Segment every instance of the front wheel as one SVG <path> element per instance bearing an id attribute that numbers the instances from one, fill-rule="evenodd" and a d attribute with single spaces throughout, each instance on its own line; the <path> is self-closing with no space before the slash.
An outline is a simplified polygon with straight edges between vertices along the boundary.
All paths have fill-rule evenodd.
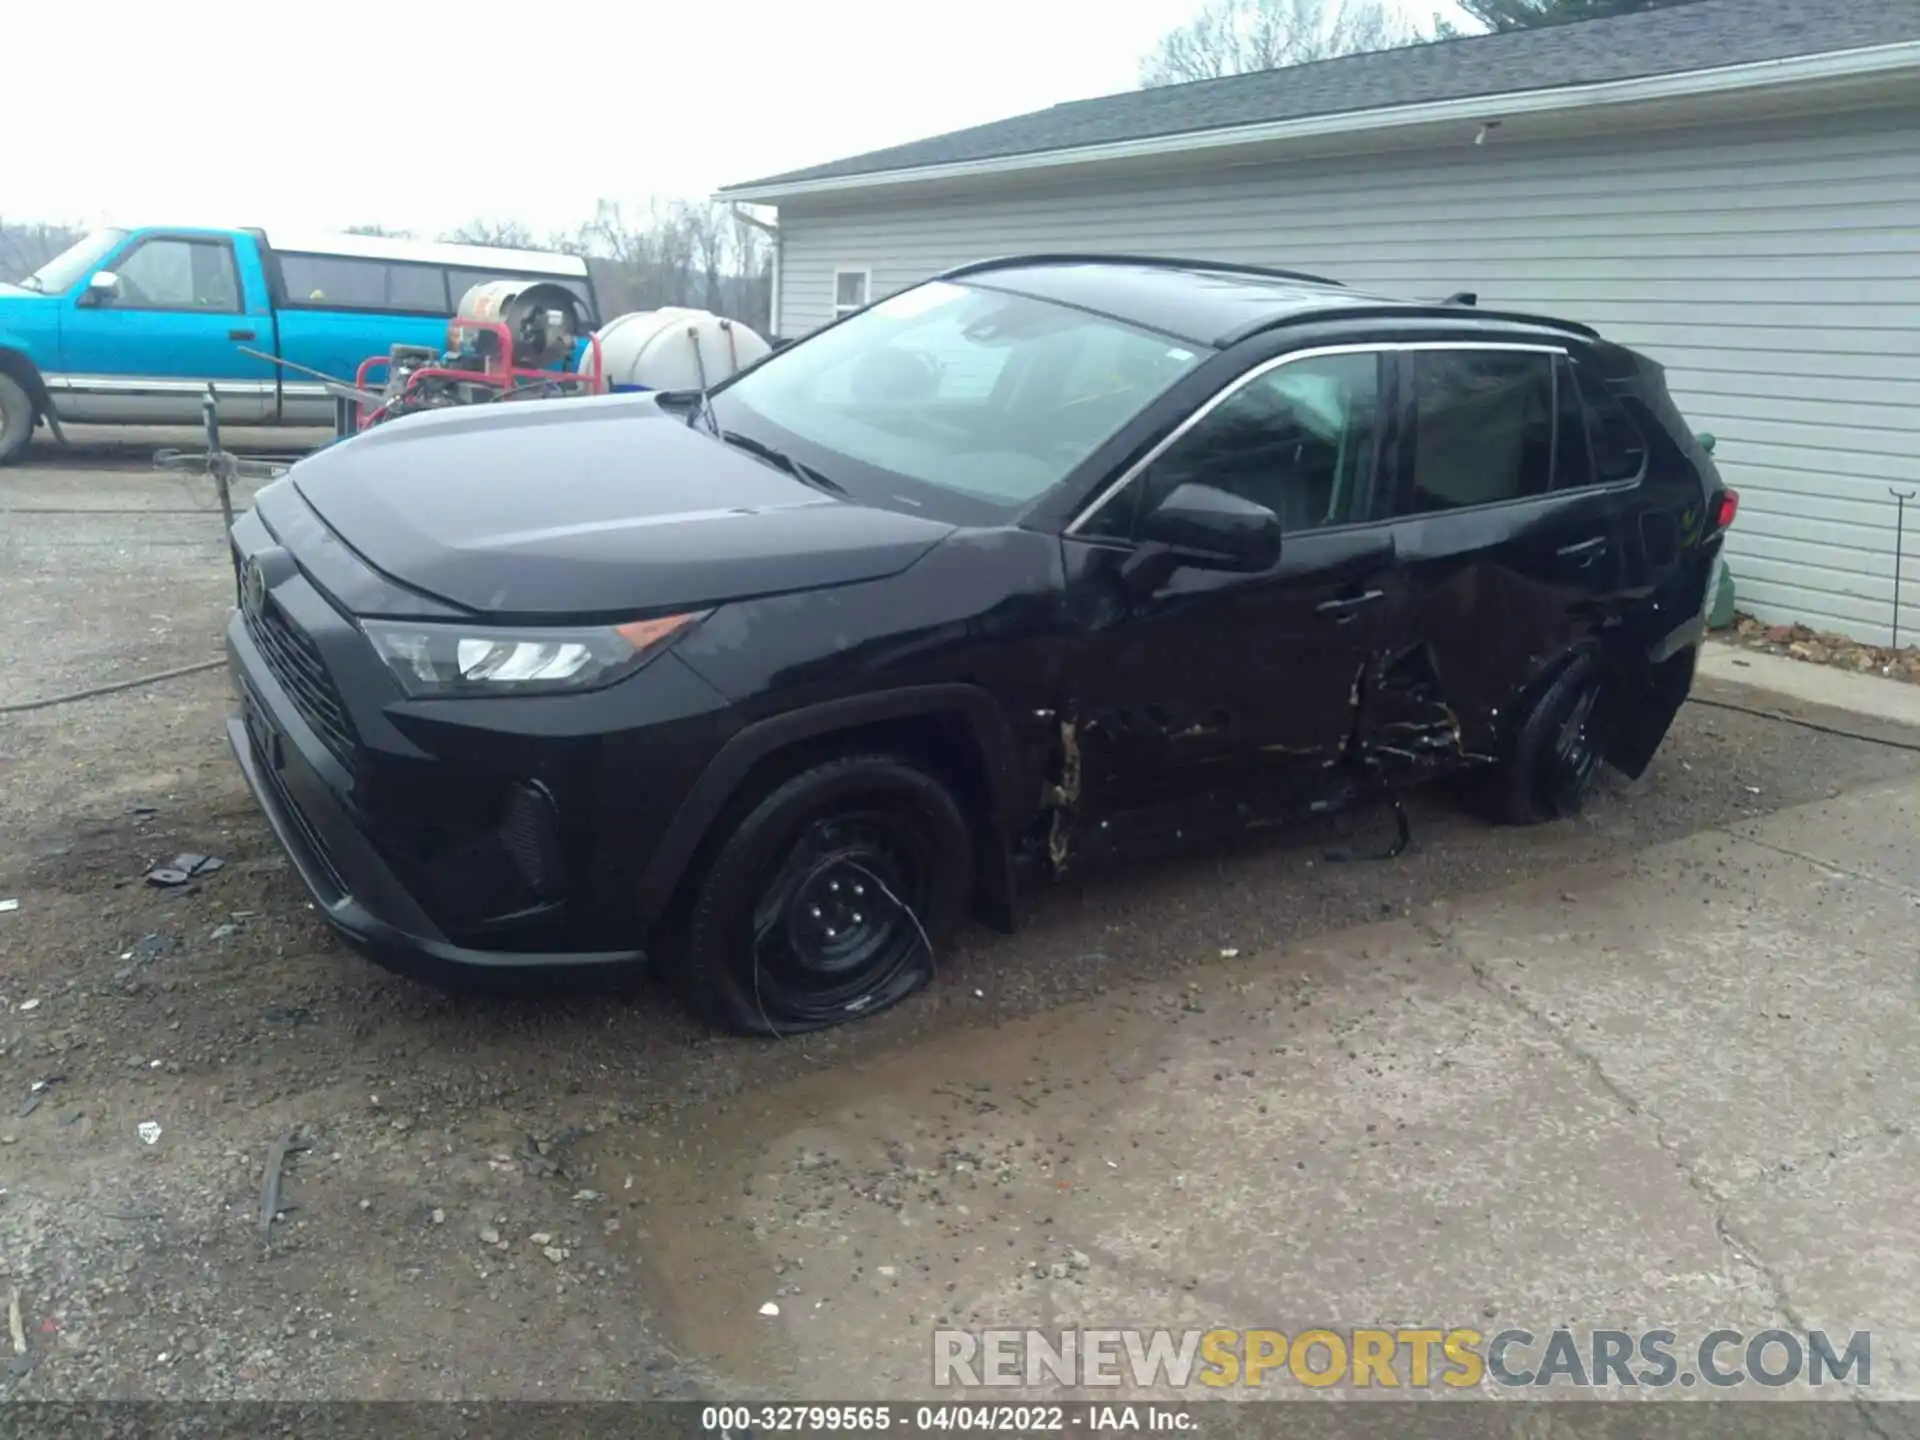
<path id="1" fill-rule="evenodd" d="M 0 465 L 16 458 L 26 447 L 32 437 L 36 420 L 36 407 L 21 385 L 8 375 L 0 372 Z"/>
<path id="2" fill-rule="evenodd" d="M 1608 724 L 1603 667 L 1593 654 L 1583 654 L 1571 660 L 1523 719 L 1510 755 L 1490 777 L 1490 800 L 1497 817 L 1510 824 L 1533 824 L 1579 813 L 1596 785 L 1607 746 Z"/>
<path id="3" fill-rule="evenodd" d="M 933 972 L 936 950 L 960 919 L 972 874 L 970 834 L 948 788 L 925 770 L 896 756 L 855 755 L 820 763 L 770 790 L 735 825 L 697 887 L 677 973 L 690 1002 L 716 1024 L 747 1033 L 784 1035 L 821 1029 L 886 1009 L 925 984 Z"/>

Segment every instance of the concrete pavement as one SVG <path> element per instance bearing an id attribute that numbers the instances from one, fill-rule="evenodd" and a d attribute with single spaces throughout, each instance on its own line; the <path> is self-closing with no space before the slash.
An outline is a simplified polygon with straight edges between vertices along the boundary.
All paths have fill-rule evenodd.
<path id="1" fill-rule="evenodd" d="M 1699 675 L 1755 688 L 1791 700 L 1821 705 L 1900 724 L 1920 726 L 1920 685 L 1872 674 L 1862 674 L 1711 641 L 1703 648 Z"/>
<path id="2" fill-rule="evenodd" d="M 927 1398 L 935 1327 L 1406 1327 L 1675 1329 L 1683 1348 L 1714 1328 L 1873 1331 L 1872 1396 L 1920 1395 L 1920 1253 L 1911 1218 L 1920 1187 L 1920 1019 L 1915 1010 L 1920 901 L 1920 783 L 1909 780 L 1782 812 L 1515 888 L 1430 905 L 1272 953 L 1242 955 L 1141 988 L 989 1029 L 953 1032 L 874 1064 L 836 1069 L 687 1117 L 699 1150 L 603 1135 L 602 1174 L 628 1173 L 653 1196 L 646 1227 L 628 1238 L 679 1343 L 764 1395 Z M 1316 1395 L 1282 1378 L 1262 1393 Z"/>

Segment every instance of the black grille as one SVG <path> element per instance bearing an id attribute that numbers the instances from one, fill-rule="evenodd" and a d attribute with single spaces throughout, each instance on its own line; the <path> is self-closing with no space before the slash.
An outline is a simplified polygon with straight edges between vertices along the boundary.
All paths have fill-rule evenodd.
<path id="1" fill-rule="evenodd" d="M 270 596 L 257 607 L 245 603 L 243 611 L 248 629 L 276 680 L 284 688 L 305 721 L 351 772 L 354 766 L 356 748 L 353 730 L 341 698 L 314 643 L 281 609 Z"/>
<path id="2" fill-rule="evenodd" d="M 260 756 L 256 746 L 255 753 L 261 775 L 273 791 L 283 814 L 298 834 L 308 854 L 321 870 L 324 879 L 333 889 L 334 895 L 326 898 L 330 900 L 350 893 L 334 864 L 331 855 L 319 833 L 306 816 L 265 757 Z"/>

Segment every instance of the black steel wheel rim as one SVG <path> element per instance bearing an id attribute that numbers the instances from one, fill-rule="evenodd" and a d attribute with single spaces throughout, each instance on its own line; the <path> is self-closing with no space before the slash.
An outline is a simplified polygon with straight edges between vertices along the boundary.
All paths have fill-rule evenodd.
<path id="1" fill-rule="evenodd" d="M 801 833 L 757 899 L 753 910 L 754 988 L 759 1006 L 769 1021 L 818 1022 L 865 1009 L 926 959 L 924 934 L 916 917 L 929 891 L 933 861 L 920 831 L 907 818 L 883 810 L 838 814 L 813 821 Z"/>
<path id="2" fill-rule="evenodd" d="M 1601 763 L 1603 746 L 1599 735 L 1598 708 L 1600 685 L 1597 678 L 1586 683 L 1578 693 L 1558 731 L 1553 749 L 1553 770 L 1550 784 L 1564 806 L 1576 805 L 1587 792 Z"/>

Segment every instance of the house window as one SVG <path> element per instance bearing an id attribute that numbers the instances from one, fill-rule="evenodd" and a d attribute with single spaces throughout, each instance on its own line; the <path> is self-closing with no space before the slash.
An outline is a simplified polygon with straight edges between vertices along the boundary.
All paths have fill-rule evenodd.
<path id="1" fill-rule="evenodd" d="M 834 278 L 834 316 L 836 320 L 865 307 L 869 299 L 870 271 L 865 269 L 837 269 Z"/>

